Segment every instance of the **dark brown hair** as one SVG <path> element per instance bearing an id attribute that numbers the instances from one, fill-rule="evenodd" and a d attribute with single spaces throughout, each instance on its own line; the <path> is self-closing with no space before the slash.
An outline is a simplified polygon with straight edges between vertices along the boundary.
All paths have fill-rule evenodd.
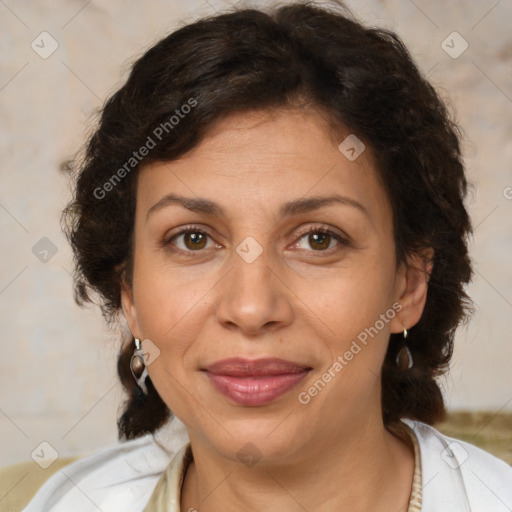
<path id="1" fill-rule="evenodd" d="M 130 282 L 137 171 L 142 163 L 174 160 L 196 146 L 212 123 L 233 112 L 303 106 L 327 113 L 334 125 L 345 126 L 372 149 L 378 174 L 386 189 L 392 205 L 397 262 L 430 246 L 435 251 L 426 304 L 420 321 L 409 332 L 407 342 L 415 363 L 411 369 L 400 371 L 395 361 L 402 344 L 402 334 L 392 334 L 382 371 L 382 405 L 384 424 L 390 425 L 405 417 L 432 424 L 443 418 L 446 409 L 436 377 L 446 370 L 452 351 L 456 327 L 468 318 L 472 304 L 463 287 L 473 276 L 466 243 L 472 227 L 464 203 L 467 187 L 459 142 L 459 132 L 442 100 L 416 67 L 400 39 L 390 31 L 362 26 L 343 7 L 323 8 L 307 3 L 293 3 L 270 10 L 242 9 L 199 20 L 177 30 L 150 48 L 133 66 L 125 84 L 106 101 L 98 126 L 89 140 L 77 171 L 75 197 L 64 212 L 65 230 L 76 256 L 75 295 L 78 304 L 94 300 L 95 293 L 106 319 L 113 322 L 121 310 L 120 291 L 123 278 Z M 158 429 L 172 414 L 147 378 L 148 398 L 139 397 L 129 367 L 134 339 L 126 341 L 119 358 L 118 371 L 129 397 L 118 423 L 120 437 L 132 438 Z M 148 136 L 156 144 L 144 157 L 133 152 L 149 144 Z"/>

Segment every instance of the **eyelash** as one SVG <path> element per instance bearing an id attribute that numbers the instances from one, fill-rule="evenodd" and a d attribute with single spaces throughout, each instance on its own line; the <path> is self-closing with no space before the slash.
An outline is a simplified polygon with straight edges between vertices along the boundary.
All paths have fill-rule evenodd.
<path id="1" fill-rule="evenodd" d="M 329 228 L 316 226 L 312 226 L 300 234 L 298 240 L 295 245 L 303 238 L 308 235 L 315 233 L 322 233 L 330 236 L 339 242 L 339 245 L 323 250 L 310 250 L 313 252 L 326 255 L 330 255 L 340 249 L 340 246 L 349 246 L 349 241 Z M 172 251 L 172 252 L 184 254 L 188 256 L 192 256 L 196 253 L 202 252 L 202 250 L 192 251 L 194 250 L 185 250 L 173 247 L 171 242 L 182 235 L 190 233 L 198 233 L 202 235 L 205 235 L 213 239 L 208 231 L 195 225 L 190 225 L 169 237 L 165 237 L 162 241 L 162 246 Z"/>

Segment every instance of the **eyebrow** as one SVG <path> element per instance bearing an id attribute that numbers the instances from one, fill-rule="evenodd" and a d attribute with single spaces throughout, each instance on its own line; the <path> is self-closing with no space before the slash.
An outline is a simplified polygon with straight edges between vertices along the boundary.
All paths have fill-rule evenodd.
<path id="1" fill-rule="evenodd" d="M 314 196 L 295 200 L 284 203 L 280 208 L 279 213 L 281 218 L 310 212 L 331 204 L 340 204 L 356 208 L 372 220 L 370 213 L 362 204 L 352 198 L 335 194 L 327 196 Z M 148 219 L 150 214 L 174 204 L 180 205 L 185 208 L 193 212 L 209 214 L 219 216 L 225 216 L 225 211 L 220 205 L 208 199 L 202 198 L 190 198 L 170 193 L 163 197 L 148 210 L 146 217 Z"/>

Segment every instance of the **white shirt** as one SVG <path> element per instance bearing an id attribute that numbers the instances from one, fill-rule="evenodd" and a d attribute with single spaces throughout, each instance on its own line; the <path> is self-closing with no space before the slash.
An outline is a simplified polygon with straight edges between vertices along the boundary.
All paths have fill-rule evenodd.
<path id="1" fill-rule="evenodd" d="M 76 461 L 60 470 L 47 480 L 23 512 L 142 512 L 160 478 L 169 464 L 173 464 L 173 505 L 169 507 L 169 512 L 179 512 L 179 477 L 186 446 L 189 440 L 186 428 L 180 420 L 173 418 L 170 424 L 155 434 L 124 442 L 93 455 Z M 422 476 L 422 512 L 512 512 L 512 466 L 469 443 L 450 438 L 440 433 L 434 428 L 420 422 L 404 420 L 416 435 L 420 449 Z"/>

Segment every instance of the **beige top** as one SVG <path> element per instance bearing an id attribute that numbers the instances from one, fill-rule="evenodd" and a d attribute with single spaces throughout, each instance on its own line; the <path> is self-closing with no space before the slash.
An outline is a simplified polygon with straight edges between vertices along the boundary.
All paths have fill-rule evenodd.
<path id="1" fill-rule="evenodd" d="M 414 449 L 415 466 L 414 468 L 412 488 L 409 502 L 407 512 L 421 512 L 422 506 L 422 480 L 421 457 L 420 449 L 418 440 L 412 429 L 407 425 L 406 425 L 408 433 L 412 441 Z"/>
<path id="2" fill-rule="evenodd" d="M 167 468 L 157 484 L 152 495 L 143 512 L 180 512 L 180 505 L 181 489 L 185 474 L 189 466 L 193 459 L 190 442 L 189 442 L 178 451 Z M 411 494 L 406 512 L 421 512 L 422 504 L 422 476 L 419 444 L 415 434 L 409 426 L 404 423 L 405 429 L 411 438 L 414 449 L 415 464 Z"/>

